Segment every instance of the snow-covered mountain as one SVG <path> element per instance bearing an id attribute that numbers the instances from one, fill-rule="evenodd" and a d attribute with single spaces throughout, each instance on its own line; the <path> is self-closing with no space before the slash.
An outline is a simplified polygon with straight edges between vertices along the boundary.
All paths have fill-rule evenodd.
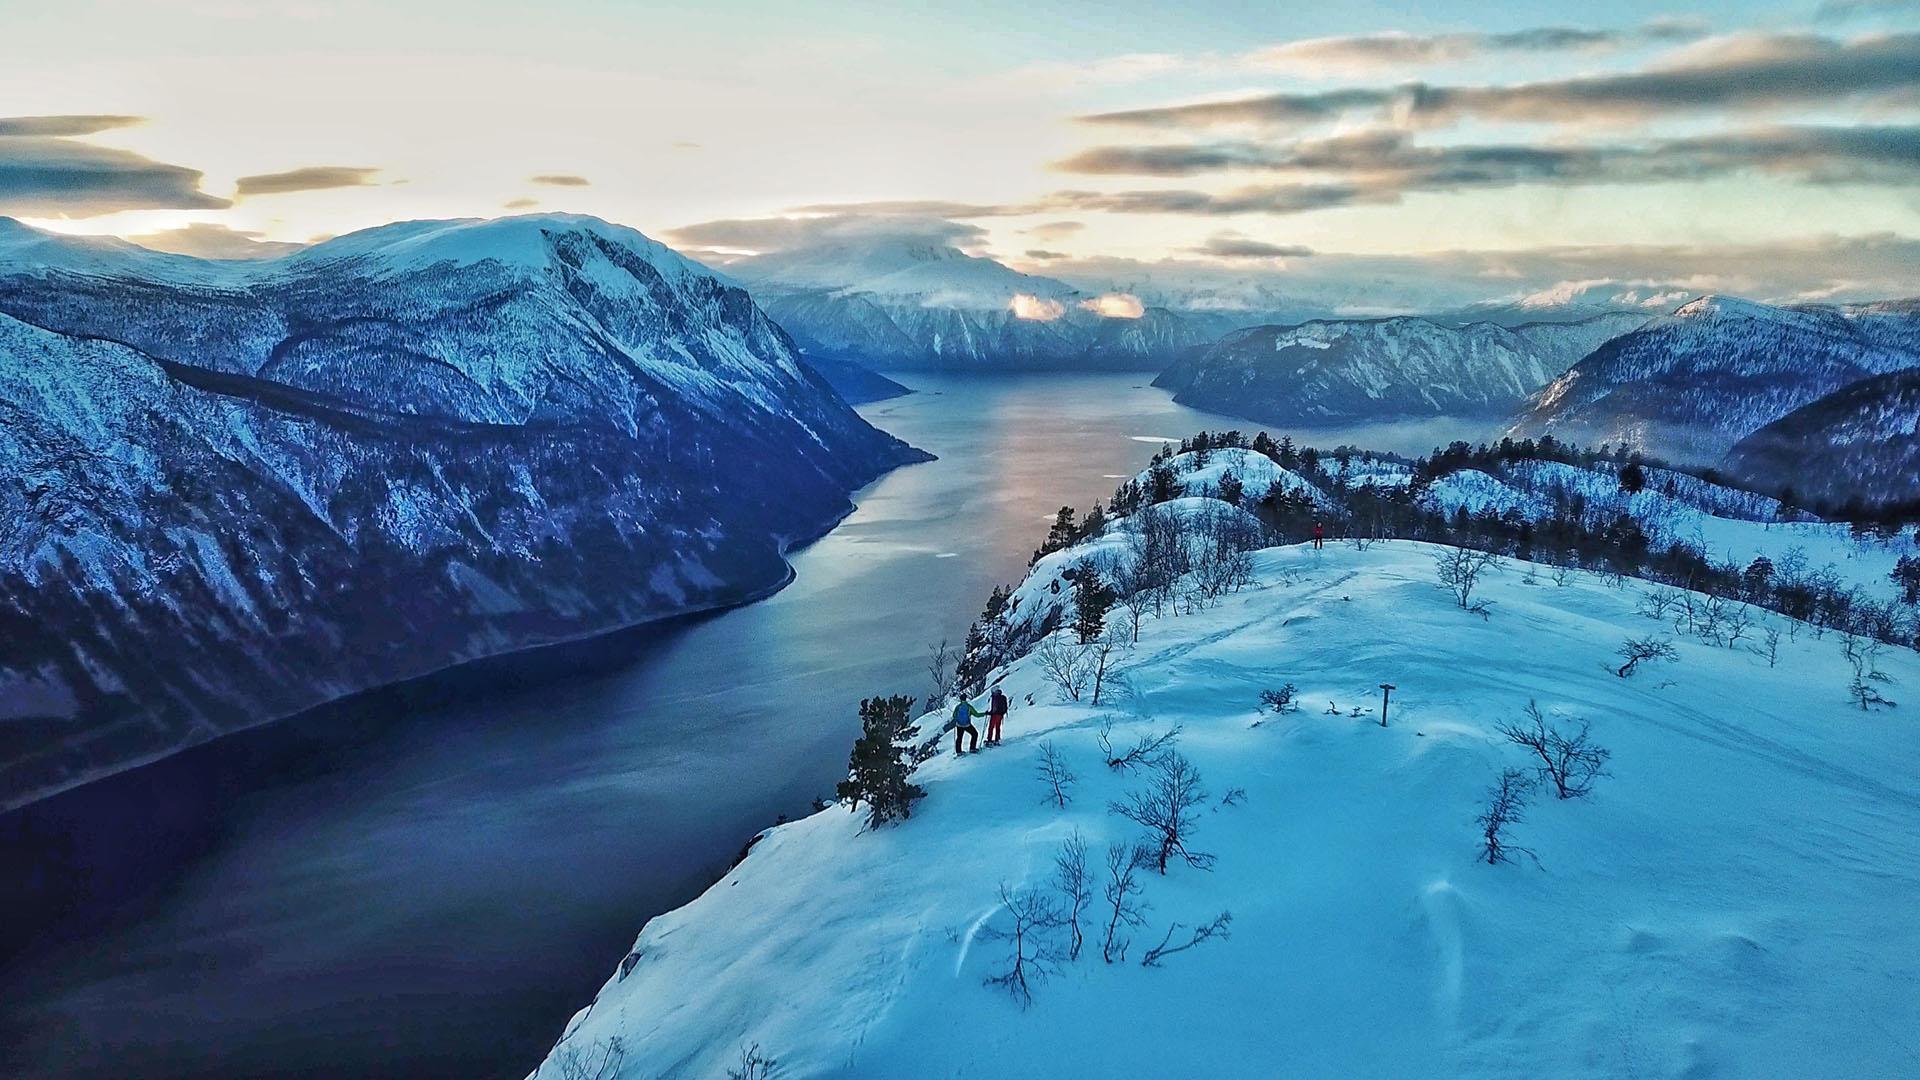
<path id="1" fill-rule="evenodd" d="M 785 581 L 784 547 L 822 532 L 847 510 L 850 490 L 918 453 L 866 425 L 797 356 L 789 340 L 741 290 L 636 232 L 589 218 L 544 215 L 491 221 L 410 222 L 354 233 L 277 260 L 217 264 L 108 242 L 63 240 L 0 219 L 0 658 L 0 806 L 13 803 L 343 694 L 482 655 L 750 597 Z"/>
<path id="2" fill-rule="evenodd" d="M 1293 326 L 1262 326 L 1231 334 L 1197 356 L 1174 364 L 1154 382 L 1172 391 L 1178 402 L 1269 423 L 1310 423 L 1378 417 L 1502 414 L 1511 410 L 1599 344 L 1644 322 L 1645 317 L 1620 311 L 1570 323 L 1534 323 L 1511 327 L 1484 322 L 1455 327 L 1416 317 L 1357 320 L 1317 320 Z"/>
<path id="3" fill-rule="evenodd" d="M 1555 580 L 1494 569 L 1479 584 L 1484 620 L 1436 583 L 1436 561 L 1454 549 L 1412 542 L 1267 548 L 1253 553 L 1254 584 L 1208 605 L 1145 614 L 1135 643 L 1107 654 L 1119 692 L 1100 704 L 1061 691 L 1062 659 L 1074 649 L 1071 570 L 1129 547 L 1137 523 L 1117 518 L 1079 545 L 1040 559 L 1008 605 L 1032 623 L 1062 626 L 1036 650 L 990 674 L 1014 702 L 1001 748 L 957 757 L 941 742 L 911 778 L 926 791 L 907 819 L 875 828 L 842 804 L 762 833 L 739 865 L 689 906 L 652 919 L 533 1076 L 569 1076 L 611 1060 L 619 1076 L 715 1076 L 770 1060 L 780 1076 L 1208 1077 L 1891 1076 L 1906 1073 L 1920 998 L 1906 991 L 1920 962 L 1920 926 L 1909 916 L 1920 837 L 1920 746 L 1848 700 L 1862 644 L 1756 609 L 1740 643 L 1680 632 L 1657 612 L 1726 601 L 1575 570 Z M 1530 706 L 1544 724 L 1610 752 L 1587 796 L 1560 800 L 1544 781 L 1505 829 L 1514 862 L 1488 865 L 1479 816 L 1504 771 L 1527 783 L 1541 762 L 1500 730 L 1527 726 Z M 1150 862 L 1116 886 L 1132 848 L 1152 835 L 1126 816 L 1168 770 L 1109 764 L 1132 745 L 1167 734 L 1183 763 L 1181 844 L 1163 876 Z M 1675 656 L 1628 678 L 1616 675 L 1623 640 L 1667 640 Z M 1784 525 L 1728 520 L 1781 561 L 1800 540 Z M 1895 687 L 1920 678 L 1912 652 L 1889 648 L 1870 661 Z M 1077 839 L 1090 877 L 1081 902 L 1061 883 Z M 1208 498 L 1162 503 L 1177 515 L 1239 514 Z M 1291 688 L 1295 712 L 1263 709 L 1261 693 Z M 1048 754 L 1070 778 L 1057 790 L 1040 775 Z M 1197 481 L 1198 459 L 1175 459 L 1183 487 Z"/>
<path id="4" fill-rule="evenodd" d="M 946 244 L 882 237 L 844 240 L 732 262 L 725 270 L 747 284 L 766 311 L 792 335 L 808 356 L 847 361 L 883 370 L 1152 370 L 1244 323 L 1231 314 L 1178 312 L 1142 304 L 1133 296 L 1085 291 L 1055 279 L 1019 272 L 987 257 L 971 256 Z"/>
<path id="5" fill-rule="evenodd" d="M 1607 342 L 1535 395 L 1510 431 L 1517 437 L 1551 433 L 1564 440 L 1590 444 L 1627 442 L 1650 453 L 1685 462 L 1714 464 L 1741 439 L 1804 405 L 1869 376 L 1920 366 L 1920 313 L 1911 301 L 1856 305 L 1779 307 L 1726 297 L 1698 297 L 1632 333 Z"/>
<path id="6" fill-rule="evenodd" d="M 1783 416 L 1740 440 L 1724 459 L 1728 472 L 1746 483 L 1767 488 L 1790 484 L 1800 499 L 1837 506 L 1855 499 L 1868 506 L 1891 502 L 1920 503 L 1920 367 L 1864 378 Z"/>

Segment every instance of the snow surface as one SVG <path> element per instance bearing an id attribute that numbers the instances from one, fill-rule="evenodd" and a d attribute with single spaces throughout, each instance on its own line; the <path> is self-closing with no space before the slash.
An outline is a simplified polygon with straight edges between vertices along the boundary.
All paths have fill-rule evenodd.
<path id="1" fill-rule="evenodd" d="M 928 793 L 910 820 L 865 833 L 861 817 L 838 807 L 768 831 L 743 863 L 692 904 L 652 920 L 638 936 L 631 973 L 611 978 L 536 1076 L 559 1076 L 566 1051 L 621 1036 L 626 1077 L 721 1077 L 754 1042 L 779 1062 L 779 1076 L 1178 1077 L 1901 1076 L 1919 1069 L 1920 980 L 1920 744 L 1907 734 L 1904 711 L 1864 714 L 1847 703 L 1840 641 L 1801 628 L 1773 668 L 1754 654 L 1679 640 L 1680 661 L 1623 681 L 1606 670 L 1620 641 L 1658 629 L 1633 611 L 1643 584 L 1612 588 L 1583 572 L 1564 587 L 1528 585 L 1512 570 L 1489 579 L 1490 622 L 1462 613 L 1434 582 L 1431 546 L 1393 540 L 1368 549 L 1283 547 L 1258 554 L 1259 585 L 1197 615 L 1149 620 L 1123 671 L 1140 695 L 1128 708 L 1059 703 L 1030 656 L 1004 673 L 1014 708 L 1003 747 L 975 757 L 942 753 L 917 772 Z M 1102 964 L 1096 927 L 1086 954 L 1037 986 L 1028 1011 L 985 983 L 1007 957 L 997 887 L 1044 888 L 1059 843 L 1078 829 L 1097 863 L 1107 844 L 1139 835 L 1106 807 L 1141 782 L 1106 768 L 1094 741 L 1101 716 L 1112 712 L 1120 739 L 1174 725 L 1212 793 L 1192 845 L 1219 858 L 1212 872 L 1180 866 L 1146 881 L 1150 915 L 1123 964 Z M 1484 865 L 1472 820 L 1500 769 L 1528 762 L 1492 730 L 1534 700 L 1554 719 L 1585 718 L 1614 758 L 1591 799 L 1563 803 L 1539 795 L 1513 839 L 1537 851 L 1539 864 Z M 1137 960 L 1175 922 L 1190 926 L 1231 910 L 1231 935 L 1144 969 Z M 1053 740 L 1080 780 L 1065 811 L 1044 803 L 1033 765 L 1041 741 Z M 1256 722 L 1259 690 L 1295 682 L 1306 711 Z M 1920 659 L 1892 649 L 1883 666 L 1904 685 L 1920 679 Z M 1390 727 L 1377 725 L 1378 683 L 1396 683 Z M 1245 789 L 1244 805 L 1219 805 L 1229 788 Z"/>

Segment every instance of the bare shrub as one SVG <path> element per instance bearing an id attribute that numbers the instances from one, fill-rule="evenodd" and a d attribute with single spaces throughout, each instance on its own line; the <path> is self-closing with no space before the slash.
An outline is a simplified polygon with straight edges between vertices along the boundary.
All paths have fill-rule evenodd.
<path id="1" fill-rule="evenodd" d="M 1060 914 L 1050 898 L 1038 892 L 1013 892 L 1003 882 L 999 891 L 1002 907 L 1010 922 L 1007 927 L 989 926 L 980 935 L 983 939 L 1009 942 L 1009 953 L 1006 970 L 985 979 L 986 984 L 1003 989 L 1024 1009 L 1032 1003 L 1032 985 L 1058 969 L 1058 951 L 1048 939 L 1046 932 L 1061 925 Z"/>
<path id="2" fill-rule="evenodd" d="M 1670 640 L 1662 638 L 1647 637 L 1625 641 L 1617 653 L 1625 662 L 1613 671 L 1618 677 L 1625 678 L 1632 676 L 1641 663 L 1653 661 L 1674 661 L 1679 657 Z"/>
<path id="3" fill-rule="evenodd" d="M 1207 511 L 1197 515 L 1192 533 L 1192 553 L 1191 560 L 1195 594 L 1208 603 L 1254 583 L 1252 552 L 1259 547 L 1262 539 L 1258 524 L 1246 514 L 1221 506 L 1210 506 Z"/>
<path id="4" fill-rule="evenodd" d="M 1171 747 L 1177 740 L 1182 728 L 1177 725 L 1160 733 L 1140 735 L 1131 746 L 1123 751 L 1116 750 L 1112 741 L 1113 717 L 1104 717 L 1098 736 L 1099 744 L 1109 768 L 1125 771 L 1150 763 Z"/>
<path id="5" fill-rule="evenodd" d="M 1594 780 L 1607 775 L 1604 767 L 1611 753 L 1590 740 L 1590 722 L 1582 720 L 1577 731 L 1570 735 L 1547 723 L 1537 703 L 1530 701 L 1525 710 L 1527 723 L 1512 722 L 1500 725 L 1496 729 L 1511 742 L 1532 752 L 1541 762 L 1538 773 L 1553 784 L 1559 799 L 1579 798 L 1589 794 Z"/>
<path id="6" fill-rule="evenodd" d="M 1039 779 L 1047 789 L 1046 801 L 1053 802 L 1058 808 L 1064 808 L 1070 803 L 1072 789 L 1077 783 L 1077 778 L 1052 740 L 1045 740 L 1040 747 L 1040 759 L 1036 771 Z"/>
<path id="7" fill-rule="evenodd" d="M 1506 768 L 1497 783 L 1488 791 L 1488 807 L 1474 821 L 1482 830 L 1485 860 L 1491 865 L 1509 862 L 1511 854 L 1517 852 L 1538 860 L 1531 850 L 1508 842 L 1505 832 L 1509 827 L 1522 822 L 1533 780 L 1522 769 Z"/>
<path id="8" fill-rule="evenodd" d="M 1144 926 L 1145 903 L 1139 899 L 1145 887 L 1138 879 L 1137 870 L 1150 860 L 1152 854 L 1141 848 L 1113 842 L 1107 849 L 1106 864 L 1107 873 L 1103 889 L 1108 916 L 1103 942 L 1103 960 L 1110 964 L 1124 960 L 1130 940 L 1121 936 L 1127 930 Z"/>
<path id="9" fill-rule="evenodd" d="M 1663 622 L 1681 606 L 1685 594 L 1679 590 L 1663 585 L 1655 585 L 1642 595 L 1637 606 L 1638 614 Z"/>
<path id="10" fill-rule="evenodd" d="M 1081 918 L 1091 898 L 1091 882 L 1086 859 L 1086 843 L 1077 829 L 1063 844 L 1056 856 L 1054 886 L 1059 893 L 1063 912 L 1061 919 L 1070 931 L 1068 961 L 1077 960 L 1083 948 L 1084 941 Z"/>
<path id="11" fill-rule="evenodd" d="M 1491 607 L 1484 602 L 1474 602 L 1471 598 L 1481 579 L 1489 571 L 1498 571 L 1504 563 L 1494 553 L 1463 547 L 1455 547 L 1435 554 L 1434 559 L 1437 577 L 1440 584 L 1451 592 L 1460 608 L 1487 617 Z"/>
<path id="12" fill-rule="evenodd" d="M 1850 700 L 1863 711 L 1870 711 L 1876 707 L 1893 708 L 1897 703 L 1882 694 L 1877 687 L 1892 682 L 1892 678 L 1878 668 L 1878 658 L 1883 646 L 1876 640 L 1848 632 L 1843 639 L 1843 652 L 1849 662 L 1853 672 L 1848 691 Z"/>
<path id="13" fill-rule="evenodd" d="M 1190 850 L 1188 843 L 1198 823 L 1197 809 L 1208 800 L 1199 772 L 1187 758 L 1173 750 L 1169 750 L 1152 760 L 1147 786 L 1130 794 L 1125 802 L 1110 803 L 1110 811 L 1147 829 L 1150 838 L 1147 846 L 1154 850 L 1157 870 L 1164 875 L 1171 857 L 1177 853 L 1190 866 L 1206 870 L 1214 864 L 1214 855 Z"/>
<path id="14" fill-rule="evenodd" d="M 1044 678 L 1057 689 L 1062 701 L 1077 702 L 1088 689 L 1096 675 L 1100 661 L 1093 646 L 1076 644 L 1068 641 L 1061 634 L 1046 638 L 1033 653 Z"/>
<path id="15" fill-rule="evenodd" d="M 740 1065 L 736 1068 L 729 1068 L 727 1074 L 729 1080 L 770 1080 L 775 1074 L 777 1062 L 763 1053 L 758 1042 L 742 1047 Z"/>
<path id="16" fill-rule="evenodd" d="M 619 1036 L 610 1036 L 602 1040 L 597 1040 L 584 1047 L 570 1045 L 559 1051 L 555 1059 L 561 1080 L 608 1080 L 618 1074 L 626 1053 L 623 1039 Z"/>
<path id="17" fill-rule="evenodd" d="M 1770 668 L 1777 666 L 1782 633 L 1777 626 L 1769 624 L 1764 627 L 1760 644 L 1750 646 L 1751 651 L 1766 659 Z"/>
<path id="18" fill-rule="evenodd" d="M 1277 714 L 1282 714 L 1298 711 L 1297 688 L 1294 684 L 1288 683 L 1277 689 L 1269 689 L 1261 691 L 1260 700 L 1263 707 Z"/>
<path id="19" fill-rule="evenodd" d="M 929 707 L 945 703 L 955 689 L 957 669 L 962 650 L 951 645 L 948 639 L 943 638 L 937 644 L 929 643 L 926 664 L 934 694 L 928 701 Z"/>
<path id="20" fill-rule="evenodd" d="M 1193 929 L 1187 939 L 1177 945 L 1171 944 L 1174 935 L 1183 925 L 1177 922 L 1170 925 L 1161 943 L 1148 951 L 1142 956 L 1141 965 L 1147 967 L 1156 967 L 1164 957 L 1191 949 L 1216 937 L 1224 940 L 1230 937 L 1229 927 L 1232 921 L 1232 913 L 1224 911 L 1210 923 Z"/>

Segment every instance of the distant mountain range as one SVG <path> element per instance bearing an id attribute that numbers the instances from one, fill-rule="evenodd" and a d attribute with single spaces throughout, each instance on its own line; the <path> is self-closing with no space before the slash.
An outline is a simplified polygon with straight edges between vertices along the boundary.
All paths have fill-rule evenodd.
<path id="1" fill-rule="evenodd" d="M 1180 311 L 1145 304 L 1131 294 L 1089 292 L 1052 278 L 1018 272 L 992 259 L 970 255 L 945 244 L 884 238 L 831 243 L 729 263 L 724 272 L 745 283 L 772 317 L 790 333 L 809 359 L 849 362 L 884 371 L 1156 370 L 1234 329 L 1261 320 L 1251 313 Z"/>
<path id="2" fill-rule="evenodd" d="M 550 215 L 487 221 L 412 221 L 356 233 L 273 260 L 219 264 L 114 242 L 57 237 L 0 218 L 0 808 L 329 698 L 482 655 L 754 597 L 786 580 L 785 546 L 819 535 L 849 509 L 848 493 L 886 469 L 924 456 L 865 424 L 799 357 L 791 341 L 741 289 L 636 232 L 589 218 Z"/>
<path id="3" fill-rule="evenodd" d="M 1420 317 L 1349 320 L 1316 320 L 1292 326 L 1263 326 L 1232 333 L 1200 354 L 1175 363 L 1155 381 L 1184 404 L 1273 424 L 1323 424 L 1347 421 L 1423 416 L 1508 416 L 1537 390 L 1601 342 L 1642 325 L 1647 316 L 1616 311 L 1570 322 L 1539 322 L 1510 327 L 1485 321 L 1453 326 Z"/>
<path id="4" fill-rule="evenodd" d="M 1585 443 L 1622 442 L 1683 463 L 1714 465 L 1745 437 L 1834 392 L 1874 376 L 1920 366 L 1920 305 L 1907 301 L 1849 305 L 1774 306 L 1726 297 L 1706 296 L 1598 347 L 1536 395 L 1511 429 L 1517 437 L 1551 432 L 1561 439 Z"/>
<path id="5" fill-rule="evenodd" d="M 1725 457 L 1726 470 L 1746 485 L 1776 488 L 1788 483 L 1798 499 L 1842 508 L 1852 501 L 1868 506 L 1920 500 L 1920 368 L 1911 368 L 1862 379 L 1781 417 L 1740 440 Z"/>

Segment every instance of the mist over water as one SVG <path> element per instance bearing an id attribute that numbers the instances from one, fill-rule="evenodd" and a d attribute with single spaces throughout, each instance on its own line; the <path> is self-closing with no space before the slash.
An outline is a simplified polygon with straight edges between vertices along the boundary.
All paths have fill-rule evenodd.
<path id="1" fill-rule="evenodd" d="M 9 1076 L 524 1076 L 606 978 L 646 919 L 689 900 L 725 869 L 751 835 L 783 814 L 798 815 L 842 777 L 862 695 L 926 692 L 926 645 L 962 636 L 993 584 L 1016 581 L 1058 506 L 1089 507 L 1147 461 L 1163 437 L 1257 425 L 1176 406 L 1141 375 L 908 378 L 922 393 L 861 409 L 877 425 L 941 458 L 894 472 L 858 495 L 859 510 L 825 539 L 794 555 L 795 583 L 759 604 L 481 663 L 240 734 L 0 819 L 0 891 L 9 915 L 0 929 L 0 1073 Z M 1439 420 L 1288 433 L 1305 445 L 1346 443 L 1416 455 L 1452 438 L 1486 438 L 1486 425 Z"/>

